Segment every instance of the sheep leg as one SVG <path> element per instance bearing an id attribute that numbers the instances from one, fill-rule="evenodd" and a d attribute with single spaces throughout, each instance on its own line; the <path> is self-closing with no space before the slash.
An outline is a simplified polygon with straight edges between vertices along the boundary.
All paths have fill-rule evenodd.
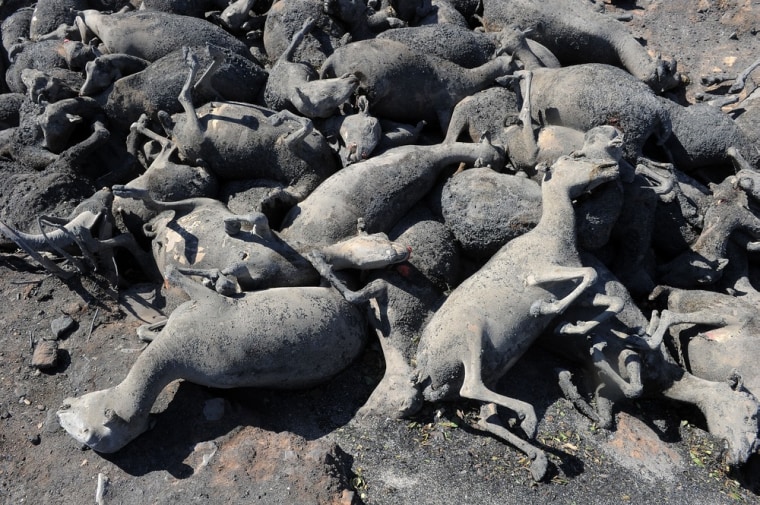
<path id="1" fill-rule="evenodd" d="M 454 107 L 443 143 L 448 144 L 456 142 L 460 136 L 469 126 L 469 116 L 467 113 L 467 98 L 465 98 Z"/>
<path id="2" fill-rule="evenodd" d="M 174 210 L 191 211 L 203 205 L 210 200 L 206 198 L 192 198 L 181 200 L 174 202 L 164 202 L 153 199 L 148 190 L 140 188 L 129 187 L 124 185 L 114 185 L 112 189 L 114 196 L 122 198 L 128 198 L 142 201 L 148 209 L 160 212 L 167 210 Z"/>
<path id="3" fill-rule="evenodd" d="M 651 189 L 658 195 L 663 202 L 668 203 L 676 197 L 674 189 L 676 184 L 676 179 L 673 171 L 674 169 L 673 165 L 669 163 L 658 163 L 645 158 L 638 158 L 636 166 L 635 173 L 653 182 Z"/>
<path id="4" fill-rule="evenodd" d="M 557 265 L 553 265 L 543 272 L 536 274 L 531 274 L 526 277 L 525 284 L 528 286 L 535 286 L 543 284 L 564 281 L 570 281 L 580 279 L 581 281 L 570 293 L 560 300 L 536 300 L 531 307 L 530 312 L 532 316 L 561 314 L 591 285 L 596 281 L 597 275 L 596 270 L 590 267 L 565 267 Z"/>
<path id="5" fill-rule="evenodd" d="M 208 95 L 213 97 L 218 100 L 222 100 L 224 99 L 223 95 L 216 90 L 212 84 L 211 79 L 216 72 L 222 65 L 225 62 L 226 56 L 223 51 L 219 48 L 210 44 L 205 45 L 208 55 L 213 58 L 211 63 L 200 77 L 193 87 L 194 90 L 203 92 Z"/>
<path id="6" fill-rule="evenodd" d="M 606 309 L 591 320 L 574 323 L 566 323 L 560 326 L 556 331 L 560 334 L 574 334 L 579 335 L 587 333 L 599 324 L 622 311 L 624 307 L 624 302 L 620 297 L 607 295 L 600 293 L 596 293 L 589 305 L 595 307 L 606 307 Z"/>
<path id="7" fill-rule="evenodd" d="M 287 133 L 283 138 L 287 145 L 292 149 L 301 141 L 311 134 L 314 128 L 313 122 L 307 118 L 299 116 L 285 109 L 269 117 L 268 120 L 272 126 L 278 126 L 282 124 L 287 120 L 295 122 L 301 125 L 299 129 Z"/>
<path id="8" fill-rule="evenodd" d="M 155 340 L 160 334 L 162 329 L 166 326 L 168 319 L 150 324 L 142 325 L 137 328 L 136 332 L 139 339 L 144 342 L 151 342 Z"/>
<path id="9" fill-rule="evenodd" d="M 482 368 L 481 357 L 483 350 L 482 331 L 468 335 L 469 351 L 462 361 L 464 373 L 463 383 L 459 393 L 461 397 L 499 405 L 515 412 L 518 416 L 521 428 L 530 439 L 535 438 L 538 423 L 534 408 L 528 403 L 499 394 L 486 387 L 482 380 Z"/>
<path id="10" fill-rule="evenodd" d="M 30 256 L 47 270 L 62 279 L 70 279 L 74 274 L 74 272 L 70 272 L 62 269 L 53 262 L 40 254 L 32 247 L 19 235 L 11 227 L 7 226 L 4 222 L 0 221 L 0 232 L 15 243 L 16 245 Z"/>
<path id="11" fill-rule="evenodd" d="M 85 269 L 81 262 L 69 254 L 53 240 L 51 240 L 45 230 L 45 226 L 52 226 L 59 230 L 59 232 L 69 237 L 70 243 L 75 244 L 78 246 L 83 255 L 93 268 L 97 265 L 94 255 L 90 247 L 93 240 L 89 229 L 79 226 L 75 226 L 69 229 L 56 220 L 47 220 L 45 216 L 38 217 L 38 223 L 41 233 L 50 247 L 63 257 L 75 265 L 81 274 L 85 273 Z"/>
<path id="12" fill-rule="evenodd" d="M 565 369 L 558 369 L 558 383 L 566 399 L 572 402 L 575 407 L 584 415 L 603 429 L 612 429 L 614 418 L 612 412 L 613 403 L 612 400 L 601 393 L 606 389 L 603 383 L 598 385 L 594 393 L 596 403 L 595 407 L 590 404 L 581 395 L 572 380 L 572 375 L 570 371 Z"/>
<path id="13" fill-rule="evenodd" d="M 307 34 L 311 31 L 315 24 L 315 18 L 309 17 L 304 23 L 301 29 L 294 34 L 289 45 L 280 57 L 280 61 L 291 62 L 298 48 Z"/>
<path id="14" fill-rule="evenodd" d="M 394 340 L 393 330 L 389 321 L 387 312 L 388 308 L 387 300 L 372 299 L 368 305 L 367 315 L 370 327 L 374 329 L 381 347 L 385 364 L 385 372 L 381 380 L 365 403 L 357 412 L 358 418 L 366 418 L 372 416 L 391 416 L 398 419 L 414 414 L 420 409 L 422 402 L 420 391 L 415 387 L 415 379 L 416 375 L 400 346 Z"/>
<path id="15" fill-rule="evenodd" d="M 113 250 L 114 248 L 119 247 L 126 249 L 135 258 L 145 274 L 152 278 L 159 278 L 161 277 L 156 264 L 151 254 L 147 253 L 140 247 L 131 233 L 123 233 L 116 236 L 103 239 L 94 240 L 88 247 L 95 252 L 102 253 Z"/>
<path id="16" fill-rule="evenodd" d="M 732 163 L 737 171 L 746 170 L 750 173 L 754 173 L 756 171 L 736 147 L 732 146 L 727 149 L 726 154 L 732 161 Z"/>
<path id="17" fill-rule="evenodd" d="M 529 71 L 519 71 L 514 74 L 515 77 L 519 77 L 519 91 L 522 101 L 522 103 L 518 117 L 521 127 L 515 126 L 510 126 L 508 135 L 507 148 L 511 158 L 517 160 L 517 165 L 534 166 L 539 152 L 536 135 L 533 126 L 531 114 L 531 102 L 530 98 L 533 73 Z"/>
<path id="18" fill-rule="evenodd" d="M 746 80 L 749 76 L 756 68 L 760 67 L 760 59 L 758 59 L 738 75 L 733 85 L 729 88 L 728 93 L 733 94 L 741 92 L 744 89 Z"/>
<path id="19" fill-rule="evenodd" d="M 233 236 L 237 235 L 242 228 L 242 224 L 250 226 L 255 234 L 264 239 L 270 239 L 273 237 L 268 219 L 262 212 L 255 212 L 245 215 L 241 215 L 229 216 L 224 218 L 224 225 L 225 231 L 228 235 Z"/>
<path id="20" fill-rule="evenodd" d="M 464 379 L 459 393 L 461 397 L 486 403 L 481 409 L 481 418 L 477 427 L 495 435 L 522 451 L 532 459 L 531 472 L 535 480 L 541 480 L 546 474 L 548 462 L 545 454 L 539 449 L 505 428 L 500 422 L 495 406 L 499 405 L 517 413 L 521 421 L 520 426 L 529 438 L 535 438 L 537 423 L 535 411 L 531 405 L 525 402 L 496 393 L 487 388 L 482 381 L 481 359 L 482 341 L 471 342 L 472 348 L 463 362 L 464 370 Z"/>
<path id="21" fill-rule="evenodd" d="M 624 367 L 628 375 L 630 382 L 625 381 L 610 365 L 602 351 L 606 344 L 602 339 L 596 338 L 590 350 L 594 366 L 617 386 L 627 398 L 637 398 L 643 393 L 643 387 L 641 377 L 641 364 L 640 357 L 633 351 L 625 349 L 619 354 L 619 360 Z"/>
<path id="22" fill-rule="evenodd" d="M 177 270 L 184 275 L 202 277 L 204 280 L 203 285 L 213 289 L 220 294 L 226 296 L 232 296 L 240 291 L 236 276 L 231 275 L 226 271 L 231 269 L 229 267 L 223 270 L 215 269 L 201 269 L 177 267 Z"/>
<path id="23" fill-rule="evenodd" d="M 194 281 L 182 273 L 179 269 L 172 265 L 169 265 L 166 269 L 164 276 L 166 282 L 176 286 L 183 290 L 192 300 L 204 300 L 209 299 L 210 293 L 215 293 L 199 283 Z"/>
<path id="24" fill-rule="evenodd" d="M 387 282 L 382 279 L 377 279 L 371 282 L 359 291 L 351 291 L 336 275 L 332 267 L 322 252 L 317 251 L 313 251 L 304 255 L 325 280 L 335 287 L 348 302 L 354 304 L 359 304 L 384 295 L 387 288 Z"/>
<path id="25" fill-rule="evenodd" d="M 287 209 L 296 205 L 307 197 L 310 191 L 309 191 L 301 185 L 292 185 L 284 188 L 280 187 L 272 188 L 260 202 L 260 209 L 275 209 L 282 208 Z"/>
<path id="26" fill-rule="evenodd" d="M 203 131 L 192 100 L 192 92 L 193 82 L 197 76 L 199 64 L 197 57 L 189 48 L 183 46 L 183 53 L 187 64 L 189 68 L 188 76 L 179 94 L 178 99 L 186 115 L 186 120 L 184 125 L 185 131 L 185 135 L 188 140 L 188 146 L 195 149 L 200 144 L 203 138 Z"/>
<path id="27" fill-rule="evenodd" d="M 146 114 L 142 114 L 138 120 L 130 126 L 130 130 L 136 132 L 157 142 L 161 145 L 162 151 L 164 150 L 173 144 L 171 140 L 156 133 L 151 130 L 146 126 L 148 119 Z"/>
<path id="28" fill-rule="evenodd" d="M 683 313 L 673 312 L 669 310 L 663 310 L 659 317 L 659 321 L 654 331 L 647 340 L 650 349 L 654 350 L 659 348 L 663 341 L 666 332 L 672 325 L 689 323 L 694 324 L 701 324 L 713 326 L 724 326 L 731 323 L 725 316 L 714 311 L 708 309 L 693 312 Z"/>
<path id="29" fill-rule="evenodd" d="M 506 428 L 502 423 L 497 412 L 495 403 L 489 403 L 481 406 L 480 419 L 474 427 L 492 434 L 500 438 L 524 453 L 532 460 L 530 469 L 532 477 L 535 481 L 539 481 L 545 478 L 548 468 L 548 460 L 545 453 L 539 448 L 520 438 Z"/>

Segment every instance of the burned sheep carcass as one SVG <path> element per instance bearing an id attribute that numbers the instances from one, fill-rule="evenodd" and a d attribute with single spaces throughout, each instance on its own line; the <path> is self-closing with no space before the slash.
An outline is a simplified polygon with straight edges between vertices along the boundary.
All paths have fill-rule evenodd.
<path id="1" fill-rule="evenodd" d="M 8 114 L 8 128 L 0 137 L 14 169 L 13 184 L 35 179 L 55 190 L 54 173 L 86 182 L 71 199 L 87 200 L 105 173 L 116 197 L 111 212 L 135 231 L 144 248 L 135 255 L 148 278 L 154 269 L 189 293 L 194 301 L 173 311 L 162 330 L 144 329 L 141 335 L 154 338 L 121 385 L 67 400 L 58 415 L 62 425 L 79 441 L 103 453 L 119 450 L 149 427 L 147 413 L 166 382 L 177 377 L 213 387 L 271 386 L 307 387 L 327 379 L 349 365 L 363 346 L 367 322 L 378 336 L 386 361 L 385 376 L 359 417 L 410 416 L 424 401 L 472 399 L 484 404 L 478 426 L 528 453 L 536 480 L 547 476 L 548 460 L 533 443 L 538 421 L 535 405 L 503 395 L 495 384 L 536 341 L 568 338 L 552 347 L 571 365 L 604 372 L 622 396 L 598 396 L 596 407 L 576 394 L 565 373 L 561 384 L 580 410 L 607 426 L 612 402 L 641 395 L 695 404 L 705 415 L 708 430 L 728 444 L 727 462 L 740 466 L 757 450 L 756 399 L 750 371 L 739 370 L 733 387 L 705 374 L 716 355 L 710 346 L 731 329 L 742 338 L 751 324 L 732 319 L 706 338 L 664 333 L 693 311 L 645 297 L 656 283 L 691 282 L 694 254 L 710 259 L 711 288 L 729 305 L 736 294 L 753 295 L 756 210 L 749 178 L 732 172 L 737 153 L 756 165 L 750 114 L 733 120 L 719 109 L 676 103 L 674 95 L 655 96 L 681 82 L 674 63 L 652 55 L 618 22 L 579 5 L 576 12 L 555 2 L 484 2 L 481 31 L 472 31 L 458 11 L 466 2 L 330 2 L 280 0 L 264 15 L 262 6 L 240 1 L 206 20 L 145 9 L 109 14 L 87 5 L 77 14 L 34 30 L 21 45 L 7 47 L 13 60 L 5 76 L 21 114 Z M 71 234 L 92 246 L 96 215 L 81 213 L 55 224 L 47 239 L 6 227 L 12 239 L 26 238 L 29 255 L 60 247 L 72 259 L 99 255 L 118 266 L 125 259 L 108 255 L 109 236 L 98 237 L 104 248 L 76 249 Z M 521 205 L 503 237 L 487 231 L 503 223 L 491 207 L 495 188 L 507 180 L 511 197 Z M 528 441 L 502 425 L 495 404 L 516 411 Z M 245 212 L 230 209 L 238 187 L 255 195 Z M 674 354 L 676 341 L 688 344 L 689 363 Z M 289 314 L 292 308 L 302 314 L 275 325 L 273 313 Z M 183 372 L 178 375 L 162 366 L 168 355 Z M 696 314 L 694 324 L 711 324 L 711 315 Z M 276 374 L 256 366 L 266 361 L 280 367 Z M 619 280 L 612 291 L 605 291 L 613 272 Z M 540 192 L 555 195 L 550 204 L 540 202 Z M 4 203 L 18 213 L 20 197 Z M 742 229 L 728 238 L 732 218 Z M 241 356 L 257 356 L 261 363 L 243 363 Z M 18 14 L 25 33 L 33 21 Z M 674 213 L 672 224 L 658 221 L 665 213 Z M 669 240 L 656 226 L 679 233 Z M 316 287 L 322 277 L 336 288 Z M 295 335 L 290 348 L 278 344 Z"/>

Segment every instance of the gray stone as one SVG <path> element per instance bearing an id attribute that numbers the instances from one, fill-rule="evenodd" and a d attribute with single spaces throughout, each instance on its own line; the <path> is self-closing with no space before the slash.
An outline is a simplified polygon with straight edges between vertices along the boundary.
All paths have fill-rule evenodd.
<path id="1" fill-rule="evenodd" d="M 65 315 L 55 319 L 51 321 L 51 329 L 54 339 L 59 339 L 63 338 L 71 331 L 76 327 L 76 323 L 69 315 Z"/>

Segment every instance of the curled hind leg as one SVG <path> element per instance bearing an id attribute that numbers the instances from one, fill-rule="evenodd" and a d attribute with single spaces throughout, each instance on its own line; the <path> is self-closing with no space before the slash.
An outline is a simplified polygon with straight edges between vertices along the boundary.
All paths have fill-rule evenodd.
<path id="1" fill-rule="evenodd" d="M 502 425 L 496 412 L 496 406 L 502 406 L 517 413 L 521 427 L 526 434 L 531 439 L 535 437 L 537 426 L 537 418 L 534 408 L 528 403 L 496 393 L 487 388 L 482 380 L 481 367 L 481 346 L 479 342 L 476 348 L 471 349 L 463 363 L 464 369 L 464 379 L 459 393 L 461 397 L 481 401 L 485 403 L 481 412 L 481 420 L 477 427 L 491 433 L 528 455 L 532 459 L 531 470 L 534 479 L 538 481 L 544 478 L 547 470 L 548 462 L 545 454 L 541 450 L 507 429 Z"/>
<path id="2" fill-rule="evenodd" d="M 499 394 L 491 390 L 484 384 L 482 376 L 482 360 L 484 334 L 482 329 L 476 325 L 470 325 L 472 332 L 466 336 L 468 351 L 461 361 L 463 368 L 463 376 L 462 385 L 459 393 L 461 397 L 489 403 L 494 403 L 517 413 L 520 421 L 520 426 L 529 438 L 535 438 L 537 423 L 537 417 L 531 404 Z"/>
<path id="3" fill-rule="evenodd" d="M 503 426 L 496 410 L 496 405 L 493 403 L 487 403 L 481 407 L 480 415 L 480 419 L 475 427 L 482 430 L 490 433 L 502 439 L 525 453 L 532 461 L 530 469 L 532 477 L 535 481 L 539 481 L 545 478 L 548 468 L 548 460 L 545 453 L 540 449 L 520 438 Z"/>
<path id="4" fill-rule="evenodd" d="M 606 309 L 591 319 L 586 321 L 579 321 L 576 323 L 566 323 L 556 329 L 559 334 L 572 334 L 581 335 L 586 334 L 602 322 L 617 314 L 623 310 L 624 306 L 623 300 L 617 296 L 613 296 L 597 293 L 593 298 L 590 305 L 594 307 L 605 307 Z"/>
<path id="5" fill-rule="evenodd" d="M 578 389 L 573 382 L 573 377 L 569 370 L 563 369 L 559 369 L 557 376 L 559 386 L 566 399 L 572 402 L 575 407 L 579 412 L 593 421 L 601 428 L 607 429 L 611 429 L 613 424 L 612 407 L 612 401 L 601 393 L 604 388 L 603 384 L 597 386 L 594 396 L 596 400 L 596 405 L 592 406 L 578 391 Z"/>

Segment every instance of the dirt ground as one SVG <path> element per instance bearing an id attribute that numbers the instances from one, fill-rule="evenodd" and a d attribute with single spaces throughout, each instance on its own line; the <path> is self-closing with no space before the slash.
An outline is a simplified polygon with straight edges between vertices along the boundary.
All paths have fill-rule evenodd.
<path id="1" fill-rule="evenodd" d="M 680 503 L 701 504 L 760 503 L 760 462 L 752 460 L 743 473 L 728 473 L 721 460 L 721 443 L 708 435 L 698 412 L 669 402 L 639 401 L 620 404 L 614 432 L 599 429 L 562 398 L 553 370 L 562 362 L 536 348 L 503 380 L 503 392 L 534 404 L 540 419 L 538 442 L 548 452 L 552 466 L 548 482 L 533 483 L 525 456 L 492 437 L 484 436 L 468 426 L 476 407 L 466 403 L 427 407 L 411 420 L 356 421 L 354 415 L 382 376 L 383 363 L 378 344 L 371 344 L 360 360 L 329 383 L 313 390 L 289 393 L 247 390 L 212 390 L 184 382 L 171 383 L 154 406 L 155 427 L 114 455 L 101 455 L 79 445 L 60 428 L 54 414 L 64 399 L 118 384 L 142 349 L 134 328 L 176 305 L 181 297 L 154 286 L 138 286 L 118 292 L 97 276 L 64 282 L 31 264 L 22 253 L 0 255 L 0 503 L 83 503 L 130 504 L 203 503 L 328 504 L 475 504 L 534 503 L 581 504 L 632 503 Z M 655 53 L 675 58 L 690 81 L 680 98 L 692 101 L 705 90 L 699 77 L 723 72 L 737 74 L 760 56 L 760 3 L 747 0 L 640 0 L 606 5 L 608 12 L 629 13 L 634 18 L 625 25 Z M 33 349 L 53 338 L 51 322 L 68 315 L 76 325 L 58 339 L 58 365 L 45 373 L 30 366 Z"/>

